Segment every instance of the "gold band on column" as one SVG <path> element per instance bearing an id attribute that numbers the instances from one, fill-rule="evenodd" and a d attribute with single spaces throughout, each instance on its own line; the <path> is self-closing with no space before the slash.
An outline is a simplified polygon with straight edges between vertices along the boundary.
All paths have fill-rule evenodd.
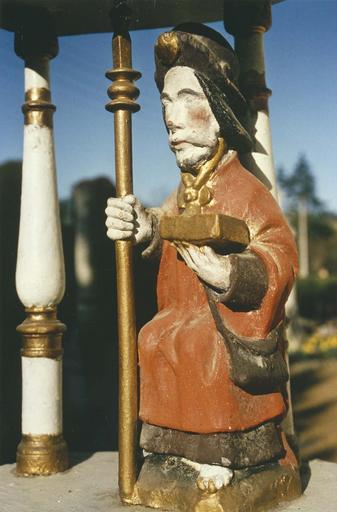
<path id="1" fill-rule="evenodd" d="M 24 121 L 25 125 L 34 124 L 40 126 L 46 126 L 52 128 L 53 126 L 53 114 L 56 108 L 51 102 L 51 94 L 49 90 L 45 88 L 30 88 L 25 95 L 25 102 L 22 107 L 22 111 L 24 114 Z"/>
<path id="2" fill-rule="evenodd" d="M 41 357 L 55 359 L 60 359 L 63 353 L 62 346 L 62 334 L 66 331 L 66 326 L 59 321 L 56 316 L 56 307 L 51 307 L 47 308 L 26 308 L 27 317 L 22 324 L 17 327 L 17 331 L 21 333 L 23 337 L 23 345 L 21 351 L 22 357 Z"/>
<path id="3" fill-rule="evenodd" d="M 23 337 L 23 345 L 21 351 L 22 357 L 35 358 L 48 358 L 58 360 L 62 359 L 62 335 L 66 329 L 65 325 L 58 320 L 56 315 L 57 311 L 56 307 L 40 308 L 26 308 L 27 317 L 22 324 L 17 327 L 17 331 L 21 333 Z M 25 476 L 34 475 L 48 475 L 64 471 L 69 468 L 68 451 L 67 447 L 62 435 L 43 435 L 23 434 L 22 439 L 17 449 L 17 457 L 16 468 L 17 474 Z"/>
<path id="4" fill-rule="evenodd" d="M 17 463 L 16 468 L 17 474 L 24 476 L 37 475 L 48 475 L 64 471 L 69 468 L 68 453 L 67 446 L 62 435 L 23 435 L 20 443 L 17 449 Z"/>

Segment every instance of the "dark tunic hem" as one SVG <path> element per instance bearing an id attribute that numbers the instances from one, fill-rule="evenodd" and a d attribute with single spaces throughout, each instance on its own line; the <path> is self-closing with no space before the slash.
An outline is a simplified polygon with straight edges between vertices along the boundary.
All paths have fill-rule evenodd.
<path id="1" fill-rule="evenodd" d="M 275 461 L 285 456 L 285 450 L 282 442 L 280 426 L 273 422 L 268 422 L 248 431 L 202 434 L 190 433 L 143 423 L 140 441 L 141 448 L 152 453 L 176 455 L 203 464 L 214 464 L 235 469 L 241 469 L 260 465 Z"/>

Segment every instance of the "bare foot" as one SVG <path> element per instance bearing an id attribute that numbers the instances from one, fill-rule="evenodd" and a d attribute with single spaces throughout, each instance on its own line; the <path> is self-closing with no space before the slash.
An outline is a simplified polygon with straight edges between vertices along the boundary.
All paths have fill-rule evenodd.
<path id="1" fill-rule="evenodd" d="M 223 487 L 227 486 L 231 481 L 233 477 L 233 470 L 221 466 L 213 465 L 209 465 L 203 464 L 200 468 L 200 472 L 197 481 L 198 488 L 203 491 L 207 491 L 211 493 L 215 493 L 215 492 Z"/>

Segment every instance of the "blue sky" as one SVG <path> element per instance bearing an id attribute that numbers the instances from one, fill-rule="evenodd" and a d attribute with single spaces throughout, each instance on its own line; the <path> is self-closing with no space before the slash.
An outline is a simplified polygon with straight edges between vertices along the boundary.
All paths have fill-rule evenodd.
<path id="1" fill-rule="evenodd" d="M 300 154 L 305 154 L 316 177 L 319 196 L 325 201 L 327 207 L 336 211 L 337 183 L 336 169 L 337 133 L 337 0 L 287 0 L 273 7 L 273 26 L 265 37 L 267 84 L 273 92 L 270 102 L 274 155 L 277 166 L 283 165 L 286 170 L 292 170 Z M 114 178 L 113 115 L 105 111 L 109 82 L 103 74 L 112 65 L 111 48 L 111 34 L 94 35 L 65 37 L 59 39 L 60 53 L 51 63 L 52 94 L 57 110 L 54 118 L 56 151 L 59 191 L 62 198 L 69 196 L 73 183 L 79 180 L 103 175 Z M 134 166 L 134 191 L 144 201 L 150 204 L 159 204 L 178 182 L 178 170 L 173 156 L 167 146 L 166 132 L 162 122 L 159 98 L 153 80 L 153 44 L 161 30 L 132 32 L 134 68 L 142 72 L 143 76 L 139 82 L 141 111 L 133 116 Z M 23 117 L 21 111 L 23 99 L 23 62 L 13 52 L 13 34 L 0 30 L 0 162 L 21 158 Z M 224 33 L 223 23 L 214 23 L 212 27 Z"/>

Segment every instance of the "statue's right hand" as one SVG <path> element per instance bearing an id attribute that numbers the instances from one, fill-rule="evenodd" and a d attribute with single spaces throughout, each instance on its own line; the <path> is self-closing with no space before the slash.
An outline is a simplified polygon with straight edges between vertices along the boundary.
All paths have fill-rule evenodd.
<path id="1" fill-rule="evenodd" d="M 107 202 L 107 207 L 105 211 L 107 218 L 106 222 L 107 232 L 107 236 L 114 241 L 119 240 L 127 240 L 132 239 L 137 243 L 144 242 L 151 239 L 152 233 L 152 220 L 150 215 L 136 197 L 132 194 L 119 198 L 109 198 Z"/>

